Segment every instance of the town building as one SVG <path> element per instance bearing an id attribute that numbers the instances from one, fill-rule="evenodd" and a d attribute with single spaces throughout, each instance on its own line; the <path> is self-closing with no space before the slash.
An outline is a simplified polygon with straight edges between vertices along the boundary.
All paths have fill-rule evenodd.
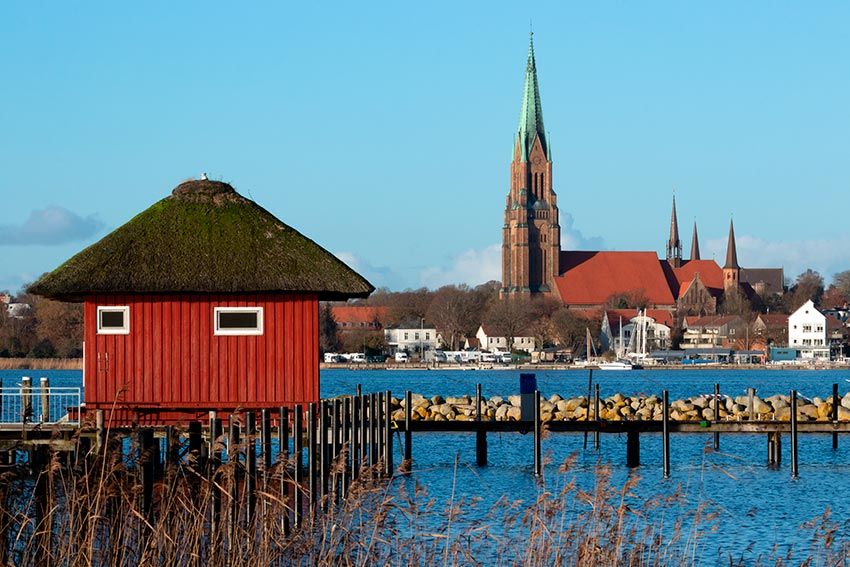
<path id="1" fill-rule="evenodd" d="M 788 317 L 788 347 L 797 350 L 800 358 L 805 359 L 830 360 L 830 348 L 826 316 L 819 311 L 811 300 L 808 300 Z"/>
<path id="2" fill-rule="evenodd" d="M 390 327 L 384 330 L 385 340 L 388 346 L 390 355 L 394 355 L 398 352 L 404 352 L 408 354 L 420 354 L 437 349 L 439 345 L 439 338 L 436 328 L 422 325 L 409 324 Z"/>
<path id="3" fill-rule="evenodd" d="M 716 316 L 707 316 L 688 321 L 688 325 L 684 330 L 680 348 L 685 349 L 704 349 L 721 348 L 726 349 L 749 350 L 747 343 L 748 324 L 739 316 L 730 315 Z"/>
<path id="4" fill-rule="evenodd" d="M 600 333 L 600 350 L 604 352 L 611 349 L 619 358 L 639 353 L 639 349 L 644 350 L 646 354 L 656 350 L 666 350 L 672 348 L 671 337 L 671 331 L 674 325 L 673 313 L 667 310 L 655 309 L 640 313 L 635 310 L 604 310 Z M 640 332 L 645 335 L 639 340 Z M 620 333 L 620 327 L 622 323 L 622 337 Z"/>
<path id="5" fill-rule="evenodd" d="M 371 331 L 383 329 L 389 311 L 387 307 L 379 306 L 355 305 L 333 305 L 331 308 L 331 313 L 334 319 L 338 331 L 343 332 L 358 330 L 364 330 Z"/>
<path id="6" fill-rule="evenodd" d="M 510 188 L 505 203 L 502 250 L 502 297 L 548 295 L 557 297 L 571 309 L 598 310 L 605 308 L 613 297 L 626 294 L 651 309 L 662 309 L 700 316 L 715 313 L 724 295 L 740 289 L 748 298 L 783 292 L 784 275 L 781 268 L 745 269 L 738 264 L 734 228 L 730 222 L 726 259 L 722 268 L 713 260 L 701 260 L 696 224 L 694 226 L 689 260 L 683 257 L 674 197 L 665 258 L 661 260 L 654 251 L 585 251 L 561 250 L 558 202 L 553 182 L 553 159 L 548 134 L 545 129 L 533 42 L 529 46 L 519 124 L 514 140 L 513 157 L 510 167 Z"/>
<path id="7" fill-rule="evenodd" d="M 496 329 L 489 325 L 481 324 L 475 336 L 480 349 L 490 351 L 505 351 L 509 350 L 508 345 L 510 339 Z M 535 338 L 529 333 L 523 333 L 522 336 L 513 337 L 512 346 L 510 350 L 531 352 L 535 350 Z"/>
<path id="8" fill-rule="evenodd" d="M 202 419 L 215 409 L 222 416 L 237 410 L 272 408 L 319 400 L 319 301 L 334 301 L 367 296 L 375 289 L 344 263 L 252 201 L 237 193 L 229 184 L 205 179 L 181 183 L 166 197 L 31 285 L 31 293 L 55 299 L 84 303 L 84 351 L 83 376 L 87 411 L 103 410 L 110 426 L 171 423 Z"/>
<path id="9" fill-rule="evenodd" d="M 767 314 L 758 314 L 752 325 L 752 348 L 767 351 L 769 347 L 777 345 L 785 346 L 788 345 L 788 314 L 769 313 Z"/>

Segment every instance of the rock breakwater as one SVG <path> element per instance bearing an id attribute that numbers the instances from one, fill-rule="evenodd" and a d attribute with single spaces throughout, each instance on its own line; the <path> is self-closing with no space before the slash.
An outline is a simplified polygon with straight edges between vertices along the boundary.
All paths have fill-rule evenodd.
<path id="1" fill-rule="evenodd" d="M 752 404 L 748 395 L 736 396 L 720 395 L 716 402 L 713 395 L 700 395 L 669 401 L 669 418 L 674 421 L 738 421 L 754 419 L 760 421 L 791 421 L 790 395 L 777 394 L 767 397 L 752 396 Z M 475 397 L 467 396 L 444 397 L 437 395 L 429 398 L 414 393 L 411 398 L 412 419 L 416 421 L 471 421 L 476 419 Z M 663 409 L 661 397 L 656 395 L 626 396 L 620 392 L 600 400 L 599 419 L 609 421 L 653 421 L 662 419 Z M 562 398 L 557 393 L 540 402 L 541 419 L 545 422 L 595 419 L 592 398 L 589 405 L 587 397 Z M 519 421 L 521 417 L 521 396 L 498 397 L 482 398 L 481 417 L 487 421 Z M 832 398 L 808 398 L 798 395 L 798 421 L 831 421 L 833 413 Z M 838 409 L 838 421 L 850 422 L 850 392 L 841 397 Z M 403 421 L 406 413 L 405 399 L 391 399 L 393 421 Z"/>

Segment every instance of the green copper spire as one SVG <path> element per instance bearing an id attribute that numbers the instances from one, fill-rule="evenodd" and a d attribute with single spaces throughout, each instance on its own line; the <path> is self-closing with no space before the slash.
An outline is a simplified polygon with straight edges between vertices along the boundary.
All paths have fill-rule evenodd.
<path id="1" fill-rule="evenodd" d="M 545 155 L 550 158 L 549 151 L 544 128 L 541 102 L 537 77 L 533 45 L 533 33 L 531 33 L 522 104 L 519 123 L 518 140 L 521 146 L 521 161 L 527 161 L 535 138 L 539 136 Z"/>

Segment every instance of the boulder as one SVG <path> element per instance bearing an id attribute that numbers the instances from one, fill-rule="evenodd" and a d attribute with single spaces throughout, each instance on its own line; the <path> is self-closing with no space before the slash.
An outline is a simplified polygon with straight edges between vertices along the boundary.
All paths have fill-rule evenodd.
<path id="1" fill-rule="evenodd" d="M 845 422 L 850 421 L 850 409 L 843 406 L 838 407 L 838 421 Z"/>
<path id="2" fill-rule="evenodd" d="M 552 404 L 556 404 L 563 399 L 560 395 L 556 394 L 554 394 L 548 398 L 548 401 Z"/>
<path id="3" fill-rule="evenodd" d="M 521 396 L 517 395 L 513 395 L 508 397 L 508 401 L 510 405 L 518 408 L 521 406 Z"/>
<path id="4" fill-rule="evenodd" d="M 754 405 L 753 403 L 754 412 L 759 415 L 766 415 L 770 414 L 773 410 L 771 406 L 756 396 L 754 399 Z"/>
<path id="5" fill-rule="evenodd" d="M 774 413 L 774 419 L 777 421 L 786 421 L 784 422 L 790 421 L 791 412 L 789 406 L 784 406 L 777 409 Z"/>
<path id="6" fill-rule="evenodd" d="M 445 400 L 442 396 L 436 395 L 430 399 L 432 405 L 440 405 L 446 402 L 445 401 Z"/>
<path id="7" fill-rule="evenodd" d="M 510 406 L 507 412 L 506 416 L 508 420 L 515 421 L 520 421 L 521 417 L 521 411 L 519 407 L 514 406 Z"/>
<path id="8" fill-rule="evenodd" d="M 494 396 L 490 398 L 489 403 L 497 407 L 503 404 L 504 403 L 504 399 L 502 397 L 498 396 Z"/>
<path id="9" fill-rule="evenodd" d="M 446 403 L 454 405 L 469 405 L 473 402 L 468 396 L 463 396 L 459 397 L 450 397 L 446 398 Z"/>
<path id="10" fill-rule="evenodd" d="M 508 411 L 512 406 L 507 404 L 503 404 L 498 407 L 495 411 L 495 419 L 498 421 L 504 421 L 507 419 L 507 415 Z"/>

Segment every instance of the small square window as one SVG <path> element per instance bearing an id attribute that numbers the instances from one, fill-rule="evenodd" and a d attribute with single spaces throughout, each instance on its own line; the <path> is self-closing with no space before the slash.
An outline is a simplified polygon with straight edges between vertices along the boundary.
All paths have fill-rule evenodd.
<path id="1" fill-rule="evenodd" d="M 97 334 L 129 334 L 129 306 L 99 306 L 97 309 Z"/>
<path id="2" fill-rule="evenodd" d="M 216 307 L 214 310 L 214 335 L 263 335 L 263 307 Z"/>

